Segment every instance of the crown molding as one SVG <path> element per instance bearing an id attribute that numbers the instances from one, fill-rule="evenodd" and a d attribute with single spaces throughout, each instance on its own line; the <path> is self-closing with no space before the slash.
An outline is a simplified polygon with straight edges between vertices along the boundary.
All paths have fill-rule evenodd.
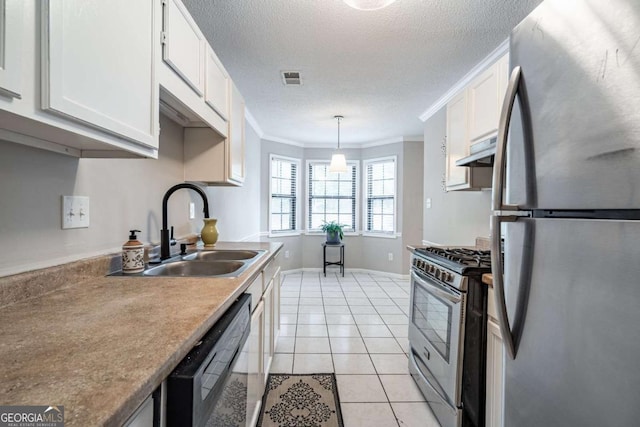
<path id="1" fill-rule="evenodd" d="M 300 147 L 307 147 L 305 144 L 279 137 L 268 135 L 262 135 L 261 139 L 293 146 Z"/>
<path id="2" fill-rule="evenodd" d="M 446 92 L 431 106 L 418 117 L 423 122 L 425 122 L 448 103 L 453 97 L 463 89 L 476 77 L 494 63 L 498 59 L 509 51 L 509 38 L 507 38 L 495 49 L 486 57 L 475 66 L 463 77 Z"/>
<path id="3" fill-rule="evenodd" d="M 423 142 L 423 136 L 409 136 L 403 137 L 394 137 L 376 141 L 357 143 L 341 143 L 341 149 L 357 149 L 368 148 L 404 142 Z M 304 148 L 312 148 L 335 149 L 335 143 L 330 143 L 323 144 L 317 143 L 301 143 L 273 136 L 265 135 L 261 139 Z"/>

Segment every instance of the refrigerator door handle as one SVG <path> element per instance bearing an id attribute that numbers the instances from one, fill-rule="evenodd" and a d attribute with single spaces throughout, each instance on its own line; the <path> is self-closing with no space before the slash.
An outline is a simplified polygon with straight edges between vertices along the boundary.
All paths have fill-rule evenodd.
<path id="1" fill-rule="evenodd" d="M 518 205 L 503 204 L 505 170 L 506 152 L 508 133 L 516 97 L 519 92 L 522 72 L 520 66 L 516 66 L 512 71 L 506 95 L 503 104 L 500 117 L 499 126 L 492 181 L 492 186 L 493 190 L 492 197 L 492 211 L 518 211 Z"/>
<path id="2" fill-rule="evenodd" d="M 504 281 L 502 260 L 501 239 L 501 222 L 516 221 L 518 217 L 508 217 L 493 215 L 491 217 L 491 263 L 495 296 L 496 309 L 499 322 L 499 327 L 501 332 L 504 345 L 510 358 L 515 361 L 517 351 L 515 347 L 514 338 L 508 318 L 504 288 Z"/>

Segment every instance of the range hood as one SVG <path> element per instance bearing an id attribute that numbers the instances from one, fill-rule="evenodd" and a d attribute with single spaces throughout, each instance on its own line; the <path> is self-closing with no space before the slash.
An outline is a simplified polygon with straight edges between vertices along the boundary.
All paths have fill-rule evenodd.
<path id="1" fill-rule="evenodd" d="M 470 155 L 461 159 L 456 162 L 456 166 L 479 167 L 492 167 L 493 165 L 496 148 L 497 136 L 492 137 L 471 145 L 470 148 Z"/>

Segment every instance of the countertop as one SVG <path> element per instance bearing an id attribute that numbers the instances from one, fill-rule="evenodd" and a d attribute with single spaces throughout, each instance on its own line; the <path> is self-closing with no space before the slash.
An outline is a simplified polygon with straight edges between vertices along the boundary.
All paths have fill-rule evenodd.
<path id="1" fill-rule="evenodd" d="M 282 243 L 229 243 L 219 242 L 215 249 L 263 249 L 268 251 L 237 278 L 186 278 L 101 276 L 87 277 L 44 294 L 0 307 L 0 405 L 64 405 L 66 426 L 121 425 L 174 368 L 193 346 L 247 287 L 268 262 L 282 247 Z"/>

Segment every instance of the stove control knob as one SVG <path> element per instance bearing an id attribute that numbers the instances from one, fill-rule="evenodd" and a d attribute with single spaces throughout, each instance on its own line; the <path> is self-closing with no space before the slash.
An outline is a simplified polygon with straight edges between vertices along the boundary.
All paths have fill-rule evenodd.
<path id="1" fill-rule="evenodd" d="M 445 282 L 449 282 L 452 281 L 453 275 L 450 273 L 445 273 L 443 279 Z"/>
<path id="2" fill-rule="evenodd" d="M 440 279 L 442 274 L 442 271 L 439 269 L 435 269 L 435 274 L 434 274 L 437 279 Z"/>

